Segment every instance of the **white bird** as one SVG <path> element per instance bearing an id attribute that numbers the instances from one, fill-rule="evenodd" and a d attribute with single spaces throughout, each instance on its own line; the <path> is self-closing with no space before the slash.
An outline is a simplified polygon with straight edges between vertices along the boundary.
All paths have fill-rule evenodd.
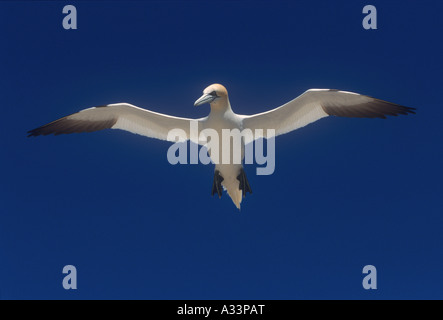
<path id="1" fill-rule="evenodd" d="M 203 94 L 194 104 L 196 107 L 209 102 L 211 110 L 208 116 L 200 119 L 191 119 L 171 116 L 143 109 L 127 103 L 119 103 L 85 109 L 29 131 L 27 137 L 52 134 L 56 135 L 81 132 L 91 132 L 109 128 L 125 130 L 133 133 L 163 140 L 167 140 L 168 134 L 172 129 L 181 129 L 183 133 L 182 140 L 188 140 L 190 136 L 190 121 L 197 121 L 199 129 L 212 128 L 220 134 L 222 129 L 269 129 L 274 129 L 276 136 L 298 129 L 327 116 L 355 117 L 366 118 L 386 118 L 387 115 L 394 116 L 401 114 L 415 113 L 415 109 L 377 99 L 364 95 L 332 89 L 310 89 L 295 99 L 279 107 L 269 111 L 253 115 L 240 115 L 233 113 L 226 88 L 219 84 L 213 84 L 204 89 Z M 221 198 L 223 186 L 236 206 L 240 210 L 240 203 L 247 192 L 252 193 L 249 183 L 244 172 L 242 164 L 216 164 L 212 192 L 213 196 L 216 192 Z"/>

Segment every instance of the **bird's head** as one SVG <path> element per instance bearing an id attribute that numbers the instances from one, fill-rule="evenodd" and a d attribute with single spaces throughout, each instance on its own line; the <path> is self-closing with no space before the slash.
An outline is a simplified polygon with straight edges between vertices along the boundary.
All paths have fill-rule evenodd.
<path id="1" fill-rule="evenodd" d="M 228 101 L 228 94 L 226 89 L 223 85 L 219 84 L 213 84 L 204 89 L 203 94 L 199 99 L 195 101 L 194 106 L 199 106 L 206 103 L 210 103 L 212 108 L 212 106 L 215 106 L 219 105 L 222 106 L 227 105 Z"/>

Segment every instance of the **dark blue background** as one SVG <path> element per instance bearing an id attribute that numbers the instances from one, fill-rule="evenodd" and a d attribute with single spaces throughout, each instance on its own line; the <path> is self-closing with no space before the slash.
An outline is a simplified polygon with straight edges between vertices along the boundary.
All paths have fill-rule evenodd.
<path id="1" fill-rule="evenodd" d="M 93 298 L 188 299 L 376 299 L 443 298 L 442 115 L 442 1 L 324 1 L 262 2 L 250 1 L 122 2 L 0 2 L 1 168 L 0 201 L 0 294 L 2 299 Z M 213 167 L 201 165 L 171 166 L 165 158 L 169 143 L 110 129 L 98 133 L 26 138 L 26 131 L 84 108 L 116 102 L 127 102 L 162 113 L 197 118 L 208 115 L 209 106 L 192 107 L 204 88 L 215 81 L 226 85 L 235 113 L 251 114 L 277 107 L 311 88 L 334 88 L 362 93 L 418 109 L 416 115 L 377 119 L 328 118 L 276 139 L 276 170 L 272 176 L 256 176 L 253 164 L 245 168 L 254 193 L 244 200 L 240 214 L 228 197 L 211 197 Z M 62 289 L 62 267 L 71 263 L 78 267 L 78 291 Z M 362 29 L 362 8 L 369 3 L 378 8 L 378 31 Z M 362 286 L 362 268 L 369 263 L 378 268 L 378 289 L 366 291 Z M 78 12 L 78 30 L 62 29 L 62 7 L 74 3 Z"/>

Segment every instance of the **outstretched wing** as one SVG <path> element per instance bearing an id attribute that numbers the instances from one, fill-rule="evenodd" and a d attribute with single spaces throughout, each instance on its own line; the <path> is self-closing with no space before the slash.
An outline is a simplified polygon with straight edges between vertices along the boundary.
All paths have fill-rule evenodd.
<path id="1" fill-rule="evenodd" d="M 29 131 L 28 136 L 34 136 L 54 134 L 54 135 L 85 132 L 91 132 L 109 128 L 114 129 L 119 129 L 149 137 L 163 140 L 167 140 L 168 134 L 172 129 L 181 129 L 186 135 L 180 135 L 178 139 L 183 140 L 189 139 L 190 134 L 190 121 L 200 121 L 198 120 L 176 117 L 154 112 L 125 103 L 119 103 L 98 107 L 88 108 L 54 121 L 50 123 Z"/>
<path id="2" fill-rule="evenodd" d="M 295 99 L 275 109 L 255 115 L 248 116 L 244 116 L 243 123 L 243 128 L 248 128 L 253 130 L 260 129 L 264 130 L 263 136 L 267 137 L 266 132 L 267 129 L 274 129 L 276 136 L 298 129 L 327 116 L 353 117 L 364 118 L 386 118 L 387 115 L 394 116 L 401 114 L 415 113 L 413 108 L 406 107 L 367 96 L 345 91 L 340 91 L 332 89 L 310 89 Z M 255 138 L 262 137 L 256 135 Z"/>

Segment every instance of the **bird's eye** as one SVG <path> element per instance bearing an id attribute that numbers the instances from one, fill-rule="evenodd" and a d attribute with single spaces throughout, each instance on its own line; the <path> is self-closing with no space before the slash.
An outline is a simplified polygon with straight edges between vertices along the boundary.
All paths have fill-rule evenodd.
<path id="1" fill-rule="evenodd" d="M 217 97 L 216 91 L 215 90 L 210 93 L 209 94 L 214 97 Z"/>

